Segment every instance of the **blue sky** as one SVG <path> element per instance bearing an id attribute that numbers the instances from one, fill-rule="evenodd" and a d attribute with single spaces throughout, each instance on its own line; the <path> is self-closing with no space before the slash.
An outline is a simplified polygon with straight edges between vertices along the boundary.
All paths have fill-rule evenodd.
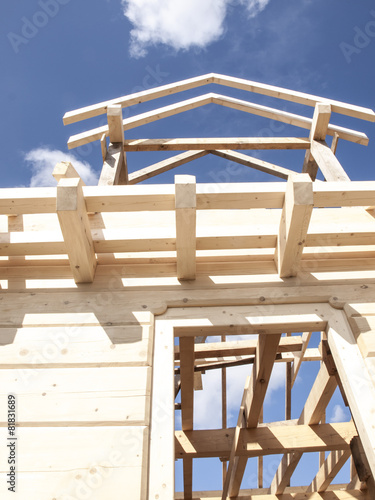
<path id="1" fill-rule="evenodd" d="M 64 127 L 61 119 L 66 111 L 138 91 L 211 72 L 216 72 L 297 90 L 375 109 L 375 6 L 373 1 L 309 0 L 106 0 L 97 1 L 70 0 L 5 0 L 2 5 L 0 54 L 1 60 L 0 94 L 2 115 L 0 132 L 2 140 L 1 187 L 53 185 L 52 170 L 57 161 L 70 159 L 89 185 L 95 184 L 101 169 L 100 147 L 97 143 L 68 152 L 66 142 L 70 135 L 103 124 L 103 117 Z M 306 131 L 232 110 L 210 105 L 127 132 L 127 137 L 190 137 L 292 135 L 305 137 Z M 334 114 L 330 122 L 366 132 L 371 143 L 366 147 L 340 140 L 337 155 L 352 180 L 374 180 L 375 124 Z M 172 182 L 175 173 L 193 173 L 199 182 L 277 180 L 242 166 L 231 168 L 231 164 L 216 157 L 208 156 L 155 178 L 150 182 Z M 241 98 L 312 117 L 313 109 L 232 89 L 204 87 L 136 106 L 123 112 L 125 117 L 211 91 Z M 272 152 L 255 152 L 258 157 L 301 172 L 304 151 Z M 164 158 L 166 154 L 128 154 L 128 167 L 131 172 Z M 329 418 L 335 419 L 347 415 L 341 405 L 340 397 L 336 395 L 329 410 Z M 209 479 L 211 464 L 198 476 L 197 488 L 216 487 Z M 296 393 L 310 381 L 307 373 L 296 386 Z M 199 417 L 204 425 L 206 413 L 203 408 Z M 301 408 L 294 408 L 293 418 L 298 417 Z M 177 484 L 181 490 L 181 481 L 178 475 Z M 233 413 L 231 424 L 237 419 Z"/>

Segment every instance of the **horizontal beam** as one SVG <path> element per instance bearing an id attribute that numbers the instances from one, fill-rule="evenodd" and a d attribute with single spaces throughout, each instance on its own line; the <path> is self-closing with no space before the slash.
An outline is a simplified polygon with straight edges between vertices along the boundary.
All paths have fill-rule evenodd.
<path id="1" fill-rule="evenodd" d="M 280 423 L 274 424 L 258 424 L 258 427 L 252 429 L 244 428 L 240 430 L 236 452 L 236 456 L 252 457 L 294 452 L 310 452 L 340 450 L 350 450 L 350 440 L 358 434 L 353 422 L 311 425 L 298 425 L 295 420 L 287 424 Z M 184 431 L 175 431 L 175 455 L 176 459 L 188 457 L 195 458 L 203 458 L 212 457 L 229 458 L 235 431 L 234 427 L 229 429 Z"/>
<path id="2" fill-rule="evenodd" d="M 285 137 L 266 138 L 256 137 L 245 138 L 247 137 L 240 137 L 236 138 L 205 138 L 153 139 L 146 139 L 124 140 L 124 149 L 129 152 L 140 151 L 157 151 L 180 150 L 211 150 L 224 149 L 247 150 L 302 149 L 310 149 L 310 142 L 308 138 Z"/>
<path id="3" fill-rule="evenodd" d="M 140 211 L 173 211 L 175 207 L 174 194 L 174 185 L 160 184 L 156 185 L 108 186 L 82 186 L 88 213 Z M 217 183 L 197 184 L 197 210 L 214 209 L 282 208 L 286 190 L 286 183 L 277 182 L 259 183 L 250 183 Z M 325 182 L 313 183 L 313 195 L 314 207 L 318 208 L 331 207 L 367 207 L 375 204 L 375 181 L 352 181 L 348 182 Z M 0 215 L 43 214 L 56 212 L 56 187 L 41 187 L 37 188 L 0 188 Z"/>

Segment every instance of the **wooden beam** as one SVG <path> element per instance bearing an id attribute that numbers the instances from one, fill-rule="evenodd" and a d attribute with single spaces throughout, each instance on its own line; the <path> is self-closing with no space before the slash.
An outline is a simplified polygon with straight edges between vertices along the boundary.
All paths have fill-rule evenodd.
<path id="1" fill-rule="evenodd" d="M 175 201 L 176 223 L 176 241 L 177 263 L 177 278 L 183 280 L 191 280 L 195 279 L 196 271 L 196 191 L 195 176 L 179 175 L 175 177 Z"/>
<path id="2" fill-rule="evenodd" d="M 251 377 L 248 386 L 245 387 L 243 402 L 240 411 L 238 422 L 238 428 L 246 427 L 251 428 L 257 426 L 271 375 L 277 350 L 281 335 L 277 334 L 275 335 L 259 335 Z M 243 457 L 238 457 L 237 448 L 238 440 L 236 439 L 233 443 L 227 474 L 223 490 L 222 500 L 225 500 L 227 496 L 234 497 L 238 495 L 246 465 L 247 459 Z"/>
<path id="3" fill-rule="evenodd" d="M 148 500 L 169 500 L 174 497 L 175 486 L 174 467 L 174 388 L 173 365 L 173 350 L 174 342 L 173 327 L 167 322 L 160 320 L 155 323 L 155 336 L 153 354 L 153 369 L 152 392 L 149 467 Z"/>
<path id="4" fill-rule="evenodd" d="M 56 180 L 58 182 L 63 178 L 80 178 L 80 176 L 73 166 L 70 162 L 61 162 L 57 164 L 56 165 L 52 173 L 53 176 Z M 80 185 L 83 186 L 85 185 L 81 178 L 81 182 Z"/>
<path id="5" fill-rule="evenodd" d="M 328 130 L 329 123 L 331 115 L 331 105 L 322 103 L 316 103 L 314 113 L 309 136 L 310 140 L 314 140 L 325 141 Z M 312 180 L 315 181 L 318 170 L 318 166 L 315 160 L 310 151 L 306 151 L 306 152 L 302 169 L 302 172 L 309 174 Z"/>
<path id="6" fill-rule="evenodd" d="M 336 377 L 328 372 L 326 365 L 322 364 L 298 421 L 299 424 L 311 425 L 318 424 L 337 386 Z M 290 479 L 303 454 L 298 452 L 284 456 L 271 483 L 270 490 L 270 494 L 282 494 L 290 480 Z"/>
<path id="7" fill-rule="evenodd" d="M 277 250 L 275 255 L 279 276 L 283 278 L 297 275 L 304 247 L 306 243 L 307 234 L 313 207 L 313 195 L 312 182 L 307 174 L 297 174 L 290 177 L 288 181 L 283 210 L 280 222 L 279 234 L 277 242 Z"/>
<path id="8" fill-rule="evenodd" d="M 158 98 L 212 83 L 244 90 L 315 107 L 314 106 L 319 102 L 329 103 L 332 107 L 332 111 L 342 114 L 359 118 L 364 120 L 375 121 L 375 113 L 370 109 L 296 91 L 243 79 L 212 73 L 204 75 L 139 92 L 109 100 L 96 104 L 65 113 L 63 120 L 65 125 L 96 116 L 105 113 L 108 106 L 112 104 L 119 104 L 123 107 L 127 107 Z"/>
<path id="9" fill-rule="evenodd" d="M 57 187 L 56 202 L 56 209 L 68 256 L 71 269 L 76 283 L 92 282 L 94 278 L 96 266 L 96 260 L 90 226 L 82 190 L 82 187 L 80 178 L 61 178 Z"/>
<path id="10" fill-rule="evenodd" d="M 122 109 L 120 105 L 109 105 L 107 111 L 108 131 L 110 143 L 107 149 L 99 181 L 98 186 L 110 186 L 118 184 L 127 184 L 128 178 L 126 154 L 123 147 L 124 141 L 124 135 L 122 125 Z M 103 135 L 101 135 L 102 146 L 103 144 Z"/>
<path id="11" fill-rule="evenodd" d="M 349 177 L 334 154 L 326 143 L 325 141 L 320 141 L 312 140 L 311 145 L 311 153 L 316 162 L 321 170 L 327 182 L 347 181 L 351 181 Z"/>
<path id="12" fill-rule="evenodd" d="M 375 497 L 375 484 L 374 477 L 371 471 L 370 466 L 361 442 L 360 438 L 357 436 L 351 440 L 350 447 L 352 455 L 354 466 L 357 473 L 360 481 L 366 484 L 367 490 L 371 499 Z"/>
<path id="13" fill-rule="evenodd" d="M 334 423 L 330 424 L 299 425 L 296 420 L 273 423 L 260 424 L 255 428 L 240 428 L 236 451 L 237 456 L 243 456 L 249 458 L 291 452 L 311 452 L 341 450 L 345 450 L 347 458 L 350 454 L 350 441 L 358 434 L 353 422 Z M 184 431 L 175 431 L 175 459 L 217 457 L 226 459 L 231 455 L 236 428 L 223 429 Z M 314 489 L 308 491 L 319 491 Z"/>
<path id="14" fill-rule="evenodd" d="M 295 174 L 294 171 L 284 168 L 262 160 L 234 151 L 228 150 L 211 150 L 210 153 L 235 162 L 275 176 L 283 179 L 287 180 L 290 174 Z"/>
<path id="15" fill-rule="evenodd" d="M 304 116 L 298 115 L 277 109 L 256 104 L 226 96 L 215 94 L 211 94 L 212 98 L 212 102 L 221 105 L 271 119 L 309 130 L 313 127 L 316 132 L 316 140 L 324 140 L 327 134 L 332 135 L 337 134 L 343 139 L 364 145 L 368 145 L 369 140 L 366 134 L 334 125 L 329 125 L 330 111 L 331 108 L 329 104 L 321 103 L 316 103 L 315 110 L 319 109 L 319 114 L 325 115 L 327 108 L 329 111 L 329 116 L 318 119 L 318 123 L 314 125 L 314 118 L 313 120 Z M 319 133 L 323 139 L 318 139 Z"/>
<path id="16" fill-rule="evenodd" d="M 292 367 L 292 375 L 291 384 L 293 388 L 293 386 L 295 382 L 305 354 L 312 334 L 312 332 L 304 332 L 302 335 L 302 342 L 301 351 L 295 353 L 294 355 L 294 359 Z"/>
<path id="17" fill-rule="evenodd" d="M 201 150 L 234 149 L 239 150 L 246 149 L 250 150 L 275 149 L 310 149 L 310 141 L 306 138 L 282 137 L 284 138 L 253 138 L 240 137 L 236 138 L 203 138 L 157 139 L 145 139 L 125 140 L 124 151 L 142 151 L 195 150 Z"/>
<path id="18" fill-rule="evenodd" d="M 190 151 L 179 154 L 161 161 L 152 165 L 139 170 L 135 172 L 129 174 L 129 179 L 128 184 L 135 184 L 147 179 L 155 176 L 187 163 L 193 160 L 198 159 L 210 153 L 210 151 L 205 150 L 203 151 Z"/>
<path id="19" fill-rule="evenodd" d="M 369 424 L 373 419 L 375 412 L 375 392 L 374 381 L 367 368 L 349 324 L 344 312 L 340 311 L 336 311 L 335 319 L 329 321 L 327 336 L 328 343 L 347 399 L 348 400 L 350 409 L 361 440 L 372 475 L 375 476 L 375 433 L 374 426 Z"/>
<path id="20" fill-rule="evenodd" d="M 257 339 L 252 339 L 250 340 L 236 341 L 216 342 L 205 343 L 199 344 L 195 344 L 195 359 L 201 359 L 203 358 L 248 355 L 254 355 L 256 351 Z M 300 351 L 303 344 L 302 336 L 293 336 L 291 337 L 281 337 L 277 348 L 277 352 L 291 352 Z M 180 359 L 180 350 L 178 346 L 175 346 L 175 359 Z"/>
<path id="21" fill-rule="evenodd" d="M 351 453 L 350 449 L 345 450 L 335 450 L 330 453 L 324 462 L 321 466 L 317 474 L 310 485 L 307 489 L 307 492 L 319 492 L 326 491 L 327 488 L 350 457 Z"/>

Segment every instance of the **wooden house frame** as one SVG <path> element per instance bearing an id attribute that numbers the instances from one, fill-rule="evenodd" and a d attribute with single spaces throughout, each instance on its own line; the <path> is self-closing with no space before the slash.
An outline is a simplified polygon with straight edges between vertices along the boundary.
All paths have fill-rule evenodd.
<path id="1" fill-rule="evenodd" d="M 367 146 L 367 135 L 331 123 L 331 112 L 375 122 L 375 113 L 370 109 L 224 75 L 210 74 L 123 97 L 66 113 L 65 125 L 107 113 L 107 125 L 72 136 L 68 142 L 70 149 L 99 139 L 104 162 L 98 186 L 86 186 L 71 163 L 62 162 L 53 169 L 57 187 L 0 189 L 0 308 L 0 376 L 4 402 L 10 393 L 16 397 L 16 498 L 32 500 L 130 499 L 135 500 L 209 499 L 276 500 L 342 500 L 375 498 L 375 235 L 375 181 L 351 181 L 335 155 L 339 139 Z M 210 103 L 214 103 L 308 129 L 308 137 L 239 137 L 219 138 L 125 139 L 127 130 Z M 174 184 L 138 184 L 145 180 L 210 153 L 281 178 L 287 182 L 199 184 L 193 175 L 176 175 Z M 312 118 L 217 94 L 209 93 L 124 119 L 121 108 L 210 84 L 218 84 L 314 107 Z M 194 390 L 198 388 L 202 372 L 213 369 L 222 371 L 222 429 L 194 429 Z M 262 422 L 262 409 L 274 363 L 286 363 L 285 420 L 277 422 Z M 226 374 L 231 367 L 244 364 L 249 367 L 236 427 L 227 427 Z M 193 459 L 215 457 L 223 462 L 222 488 L 217 491 L 193 491 Z M 299 419 L 291 419 L 292 387 L 304 362 L 320 363 L 318 372 Z M 263 149 L 305 149 L 305 157 L 300 173 L 240 152 Z M 128 173 L 126 153 L 134 151 L 184 151 L 135 172 Z M 315 476 L 310 484 L 289 486 L 303 453 L 320 452 Z M 326 423 L 325 410 L 338 386 L 351 414 L 351 422 Z M 258 488 L 240 488 L 248 460 L 258 457 Z M 1 498 L 13 498 L 8 491 L 8 448 L 3 444 L 1 454 Z M 269 485 L 263 478 L 263 456 L 284 455 Z M 184 492 L 174 492 L 174 460 L 183 460 Z M 346 461 L 351 460 L 351 477 L 347 484 L 330 484 Z M 6 403 L 2 407 L 1 431 L 3 443 L 10 439 Z M 319 348 L 308 346 L 313 332 L 320 332 Z M 175 430 L 175 412 L 181 412 L 181 430 Z M 252 334 L 252 338 L 231 341 L 230 336 Z M 211 336 L 221 336 L 221 342 L 204 342 Z M 326 182 L 315 179 L 319 169 Z"/>

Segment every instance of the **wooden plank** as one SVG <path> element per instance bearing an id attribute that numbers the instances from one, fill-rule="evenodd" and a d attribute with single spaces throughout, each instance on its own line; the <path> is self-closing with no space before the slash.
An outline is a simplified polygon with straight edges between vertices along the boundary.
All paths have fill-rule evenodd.
<path id="1" fill-rule="evenodd" d="M 243 410 L 240 409 L 239 420 L 240 427 L 246 427 L 251 428 L 257 426 L 273 367 L 277 349 L 281 335 L 259 335 L 252 372 L 248 387 L 245 387 L 243 402 Z M 238 451 L 237 447 L 238 441 L 234 440 L 230 457 L 229 465 L 222 496 L 223 500 L 229 495 L 231 497 L 238 495 L 244 472 L 246 465 L 246 458 L 241 457 L 237 457 Z"/>
<path id="2" fill-rule="evenodd" d="M 311 140 L 311 153 L 317 163 L 323 174 L 325 178 L 328 182 L 346 181 L 350 181 L 350 179 L 343 168 L 340 163 L 326 143 L 325 141 L 321 141 Z"/>
<path id="3" fill-rule="evenodd" d="M 309 452 L 344 450 L 350 454 L 350 442 L 357 434 L 355 426 L 352 422 L 336 423 L 332 424 L 300 425 L 294 421 L 293 422 L 276 423 L 260 424 L 255 428 L 241 428 L 236 450 L 237 456 L 256 457 L 296 451 Z M 235 428 L 226 429 L 183 431 L 175 431 L 175 447 L 176 459 L 218 457 L 226 459 L 230 456 L 235 434 Z"/>
<path id="4" fill-rule="evenodd" d="M 304 246 L 306 242 L 307 234 L 313 207 L 313 198 L 312 181 L 306 173 L 289 177 L 280 224 L 275 259 L 277 263 L 279 276 L 282 278 L 296 276 L 298 272 Z"/>
<path id="5" fill-rule="evenodd" d="M 102 156 L 103 161 L 104 163 L 107 153 L 107 145 L 106 136 L 104 133 L 101 137 L 100 141 Z"/>
<path id="6" fill-rule="evenodd" d="M 110 104 L 119 104 L 123 107 L 127 107 L 161 97 L 212 83 L 240 89 L 315 107 L 317 102 L 325 102 L 331 105 L 333 111 L 339 113 L 370 121 L 375 121 L 375 113 L 370 109 L 296 91 L 243 79 L 212 73 L 162 86 L 113 99 L 65 113 L 63 120 L 65 125 L 96 116 L 105 113 L 107 108 Z"/>
<path id="7" fill-rule="evenodd" d="M 293 388 L 293 386 L 297 377 L 301 364 L 304 359 L 312 333 L 313 332 L 304 332 L 302 335 L 302 346 L 300 351 L 294 354 L 294 358 L 292 370 L 292 375 L 291 384 Z"/>
<path id="8" fill-rule="evenodd" d="M 351 454 L 350 449 L 346 450 L 335 450 L 330 453 L 324 462 L 321 466 L 317 474 L 309 486 L 307 490 L 309 492 L 319 492 L 326 491 L 327 487 L 328 487 L 349 458 Z"/>
<path id="9" fill-rule="evenodd" d="M 182 430 L 193 430 L 194 399 L 194 337 L 180 337 L 180 350 L 181 358 L 180 362 L 181 382 L 181 404 L 182 408 L 181 413 Z"/>
<path id="10" fill-rule="evenodd" d="M 38 429 L 27 427 L 17 428 L 18 437 L 16 493 L 2 493 L 3 499 L 13 496 L 30 500 L 49 500 L 53 498 L 68 500 L 91 497 L 100 500 L 118 496 L 118 492 L 127 491 L 130 496 L 141 500 L 146 500 L 148 452 L 148 427 L 105 426 L 107 427 L 53 428 Z M 9 448 L 3 446 L 0 454 L 2 491 L 6 488 L 9 470 L 7 462 Z M 0 431 L 2 441 L 5 442 L 7 429 L 3 427 Z"/>
<path id="11" fill-rule="evenodd" d="M 283 179 L 287 180 L 289 175 L 296 173 L 293 171 L 253 157 L 234 151 L 226 150 L 211 150 L 210 153 L 235 162 L 255 169 L 275 176 Z"/>
<path id="12" fill-rule="evenodd" d="M 96 260 L 88 217 L 82 190 L 81 180 L 77 178 L 66 179 L 62 178 L 57 186 L 56 203 L 56 210 L 69 259 L 69 263 L 76 283 L 92 282 L 94 278 L 96 266 Z"/>
<path id="13" fill-rule="evenodd" d="M 141 366 L 151 365 L 153 334 L 150 324 L 129 326 L 64 326 L 29 328 L 0 328 L 0 368 L 16 369 L 59 368 L 79 367 L 86 368 L 92 367 Z"/>
<path id="14" fill-rule="evenodd" d="M 196 185 L 194 176 L 183 175 L 175 176 L 175 201 L 176 223 L 176 242 L 177 264 L 177 278 L 183 280 L 194 280 L 196 275 Z"/>
<path id="15" fill-rule="evenodd" d="M 336 311 L 334 318 L 330 319 L 327 334 L 328 343 L 347 399 L 349 403 L 350 409 L 370 467 L 373 476 L 375 476 L 375 434 L 374 427 L 369 425 L 372 420 L 372 416 L 375 411 L 375 387 L 372 379 L 367 369 L 344 312 L 340 311 Z"/>
<path id="16" fill-rule="evenodd" d="M 175 457 L 174 444 L 174 400 L 173 349 L 174 343 L 173 326 L 162 320 L 156 320 L 155 325 L 155 339 L 153 369 L 152 394 L 149 469 L 149 481 L 148 500 L 170 500 L 174 498 L 175 487 L 174 482 L 174 461 Z"/>
<path id="17" fill-rule="evenodd" d="M 336 378 L 328 372 L 326 365 L 322 364 L 298 421 L 299 424 L 311 425 L 318 424 L 337 386 Z M 290 455 L 284 455 L 273 479 L 271 483 L 270 490 L 270 494 L 282 494 L 290 480 L 290 479 L 303 454 L 298 452 Z"/>
<path id="18" fill-rule="evenodd" d="M 200 344 L 195 344 L 195 350 L 194 355 L 196 359 L 215 357 L 235 356 L 246 355 L 254 355 L 256 351 L 257 339 L 247 340 L 219 342 L 212 342 Z M 283 352 L 297 352 L 301 350 L 303 341 L 301 336 L 294 336 L 292 337 L 281 337 L 277 350 L 278 353 Z M 178 346 L 175 346 L 175 359 L 180 359 L 180 350 Z"/>
<path id="19" fill-rule="evenodd" d="M 212 94 L 205 94 L 205 95 L 193 98 L 137 115 L 136 116 L 124 119 L 119 126 L 123 130 L 130 130 L 139 126 L 154 122 L 167 117 L 200 107 L 206 104 L 212 103 Z M 68 148 L 70 149 L 92 142 L 101 138 L 104 133 L 107 137 L 109 130 L 108 126 L 102 126 L 100 127 L 71 136 L 68 141 Z"/>
<path id="20" fill-rule="evenodd" d="M 272 108 L 225 96 L 212 94 L 212 102 L 221 105 L 278 121 L 309 130 L 313 127 L 316 130 L 317 140 L 324 140 L 327 133 L 330 135 L 338 134 L 343 139 L 364 145 L 368 145 L 369 140 L 366 134 L 334 125 L 329 125 L 330 111 L 328 117 L 324 118 L 320 118 L 318 124 L 314 124 L 314 120 L 303 116 Z M 325 114 L 325 110 L 330 108 L 330 104 L 317 103 L 315 109 L 319 108 L 319 113 Z M 318 139 L 319 135 L 324 139 Z"/>
<path id="21" fill-rule="evenodd" d="M 314 140 L 325 141 L 328 130 L 331 113 L 331 105 L 322 103 L 316 103 L 314 113 L 309 136 L 310 140 Z M 311 153 L 311 151 L 307 151 L 305 155 L 302 172 L 309 174 L 312 180 L 316 179 L 317 172 L 318 170 L 318 166 L 314 158 Z"/>
<path id="22" fill-rule="evenodd" d="M 210 151 L 203 150 L 205 151 L 188 151 L 174 156 L 161 161 L 152 165 L 139 170 L 135 172 L 129 174 L 129 180 L 128 184 L 135 184 L 159 174 L 165 172 L 199 158 L 209 154 Z"/>
<path id="23" fill-rule="evenodd" d="M 198 138 L 162 139 L 145 139 L 125 140 L 124 145 L 125 151 L 142 151 L 195 150 L 234 149 L 238 150 L 245 149 L 253 150 L 272 149 L 310 149 L 310 141 L 306 138 L 296 138 L 292 137 L 276 138 L 253 138 L 239 137 L 237 138 L 206 138 L 202 139 Z"/>
<path id="24" fill-rule="evenodd" d="M 140 367 L 70 368 L 60 368 L 40 369 L 36 368 L 22 369 L 16 374 L 14 370 L 1 370 L 1 377 L 4 389 L 2 395 L 4 399 L 8 393 L 16 394 L 18 399 L 18 411 L 17 420 L 19 426 L 34 426 L 38 427 L 53 426 L 69 426 L 128 425 L 149 425 L 150 380 L 151 376 L 150 367 Z M 6 408 L 0 411 L 0 426 L 7 426 Z"/>

